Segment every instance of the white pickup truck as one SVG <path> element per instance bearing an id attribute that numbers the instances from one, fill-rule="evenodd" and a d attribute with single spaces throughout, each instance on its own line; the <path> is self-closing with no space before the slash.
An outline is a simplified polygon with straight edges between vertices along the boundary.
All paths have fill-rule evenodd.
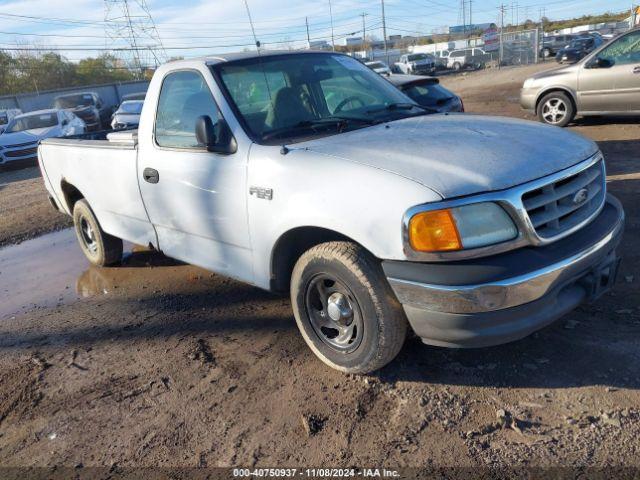
<path id="1" fill-rule="evenodd" d="M 451 347 L 483 347 L 522 338 L 611 288 L 619 262 L 615 251 L 623 230 L 624 214 L 619 202 L 606 193 L 604 158 L 593 142 L 558 128 L 519 120 L 459 114 L 437 114 L 416 104 L 384 79 L 351 57 L 329 52 L 262 52 L 237 54 L 172 62 L 158 69 L 151 82 L 137 131 L 42 141 L 38 155 L 45 184 L 55 208 L 73 216 L 80 246 L 92 263 L 107 266 L 121 261 L 122 239 L 152 247 L 173 257 L 275 292 L 289 292 L 296 321 L 309 347 L 327 364 L 344 372 L 367 373 L 388 364 L 401 349 L 409 326 L 427 344 Z"/>

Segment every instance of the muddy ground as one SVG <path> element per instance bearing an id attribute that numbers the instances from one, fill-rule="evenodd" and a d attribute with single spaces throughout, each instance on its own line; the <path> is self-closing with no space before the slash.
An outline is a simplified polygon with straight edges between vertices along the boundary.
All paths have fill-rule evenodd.
<path id="1" fill-rule="evenodd" d="M 593 305 L 586 305 L 551 326 L 519 342 L 489 349 L 458 351 L 425 346 L 410 338 L 398 359 L 377 374 L 365 377 L 347 376 L 327 368 L 313 356 L 297 332 L 288 300 L 144 251 L 129 252 L 122 267 L 105 269 L 88 268 L 68 229 L 0 250 L 0 465 L 5 466 L 270 466 L 411 466 L 415 467 L 544 466 L 640 466 L 640 256 L 640 212 L 637 199 L 640 188 L 640 127 L 637 120 L 580 121 L 570 128 L 598 141 L 607 158 L 609 189 L 623 201 L 628 218 L 621 252 L 625 256 L 616 290 Z M 44 191 L 36 178 L 11 181 L 0 175 L 1 238 L 6 244 L 64 226 L 59 216 L 46 210 Z M 538 66 L 444 78 L 443 83 L 463 95 L 467 111 L 524 117 L 516 102 L 522 80 Z"/>

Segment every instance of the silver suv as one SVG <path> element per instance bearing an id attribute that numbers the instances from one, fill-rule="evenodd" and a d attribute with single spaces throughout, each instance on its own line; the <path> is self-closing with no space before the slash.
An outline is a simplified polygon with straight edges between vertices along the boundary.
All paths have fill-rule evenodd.
<path id="1" fill-rule="evenodd" d="M 536 74 L 525 81 L 521 93 L 521 107 L 536 114 L 541 122 L 562 127 L 566 126 L 578 115 L 586 116 L 601 115 L 640 115 L 640 28 L 635 28 L 596 50 L 576 64 Z"/>

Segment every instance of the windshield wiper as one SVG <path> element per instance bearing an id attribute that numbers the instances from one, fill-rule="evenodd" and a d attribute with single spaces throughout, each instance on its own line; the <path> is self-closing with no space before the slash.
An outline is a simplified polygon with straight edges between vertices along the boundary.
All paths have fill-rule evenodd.
<path id="1" fill-rule="evenodd" d="M 370 114 L 378 113 L 386 111 L 398 111 L 405 110 L 420 109 L 427 113 L 438 113 L 438 110 L 433 108 L 417 104 L 409 103 L 392 103 L 384 107 L 376 109 L 368 110 L 367 113 Z"/>
<path id="2" fill-rule="evenodd" d="M 355 123 L 367 125 L 373 125 L 380 122 L 379 121 L 371 119 L 359 117 L 339 116 L 332 116 L 318 119 L 309 120 L 305 120 L 293 125 L 272 130 L 267 132 L 262 135 L 262 140 L 268 140 L 274 138 L 285 136 L 289 134 L 294 135 L 297 131 L 310 129 L 313 130 L 318 127 L 336 127 L 338 131 L 342 131 L 344 128 L 348 127 L 350 123 Z"/>

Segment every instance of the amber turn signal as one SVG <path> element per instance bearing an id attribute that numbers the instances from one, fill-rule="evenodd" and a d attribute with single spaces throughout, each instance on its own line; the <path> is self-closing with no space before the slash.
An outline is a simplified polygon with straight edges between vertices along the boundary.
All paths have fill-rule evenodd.
<path id="1" fill-rule="evenodd" d="M 462 249 L 462 242 L 452 213 L 450 209 L 445 209 L 418 213 L 411 218 L 409 224 L 409 240 L 412 248 L 417 251 L 425 252 L 448 251 L 458 250 Z"/>

